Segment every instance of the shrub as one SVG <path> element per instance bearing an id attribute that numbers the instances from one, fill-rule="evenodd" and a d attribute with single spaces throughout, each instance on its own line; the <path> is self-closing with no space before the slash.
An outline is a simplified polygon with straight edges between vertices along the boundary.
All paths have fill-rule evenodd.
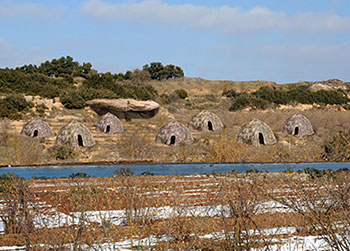
<path id="1" fill-rule="evenodd" d="M 154 173 L 147 171 L 145 171 L 141 173 L 141 176 L 154 176 Z"/>
<path id="2" fill-rule="evenodd" d="M 349 161 L 350 159 L 350 132 L 346 132 L 342 131 L 340 132 L 339 132 L 335 135 L 328 141 L 324 144 L 324 153 L 322 157 L 326 160 L 329 161 Z"/>
<path id="3" fill-rule="evenodd" d="M 179 89 L 175 90 L 175 92 L 179 98 L 184 99 L 188 96 L 187 92 L 183 89 Z"/>
<path id="4" fill-rule="evenodd" d="M 225 89 L 222 94 L 222 96 L 230 97 L 231 98 L 235 98 L 239 96 L 239 92 L 238 94 L 234 89 L 228 89 L 230 90 Z"/>
<path id="5" fill-rule="evenodd" d="M 259 98 L 257 98 L 248 94 L 242 94 L 235 98 L 232 105 L 229 109 L 230 111 L 234 111 L 246 108 L 247 107 L 251 107 L 255 109 L 265 109 L 271 104 L 269 101 Z"/>
<path id="6" fill-rule="evenodd" d="M 69 178 L 73 179 L 78 178 L 88 178 L 92 177 L 90 175 L 83 172 L 76 172 L 78 173 L 74 173 L 70 174 Z"/>
<path id="7" fill-rule="evenodd" d="M 71 89 L 62 93 L 60 96 L 61 103 L 67 108 L 70 109 L 82 109 L 85 105 L 85 99 L 76 91 L 72 89 Z"/>
<path id="8" fill-rule="evenodd" d="M 325 90 L 321 90 L 314 92 L 309 90 L 308 86 L 300 86 L 294 87 L 288 90 L 281 89 L 274 87 L 268 86 L 264 86 L 255 92 L 250 94 L 246 93 L 238 93 L 234 90 L 224 90 L 222 95 L 233 98 L 233 103 L 230 109 L 232 111 L 238 110 L 246 107 L 250 107 L 260 109 L 266 109 L 269 104 L 293 104 L 297 103 L 306 104 L 317 104 L 328 105 L 326 104 L 335 105 L 345 105 L 344 108 L 347 109 L 347 105 L 346 104 L 350 101 L 347 97 L 344 91 Z"/>
<path id="9" fill-rule="evenodd" d="M 52 156 L 53 154 L 54 159 L 59 160 L 63 160 L 72 159 L 76 156 L 76 152 L 75 152 L 74 148 L 67 146 L 63 146 L 57 146 L 53 147 L 52 152 Z"/>
<path id="10" fill-rule="evenodd" d="M 28 108 L 33 106 L 32 102 L 27 102 L 22 94 L 10 94 L 9 96 L 4 99 L 0 99 L 0 117 L 6 117 L 10 119 L 20 119 L 22 115 L 19 113 L 24 111 Z"/>
<path id="11" fill-rule="evenodd" d="M 164 66 L 163 65 L 162 63 L 158 62 L 153 62 L 149 65 L 147 64 L 143 66 L 143 70 L 149 72 L 152 79 L 159 80 L 167 79 L 172 78 L 176 78 L 183 77 L 184 75 L 183 70 L 178 66 L 172 65 L 172 64 Z"/>
<path id="12" fill-rule="evenodd" d="M 114 176 L 126 177 L 127 176 L 135 176 L 135 172 L 132 169 L 128 168 L 121 168 L 114 171 Z"/>

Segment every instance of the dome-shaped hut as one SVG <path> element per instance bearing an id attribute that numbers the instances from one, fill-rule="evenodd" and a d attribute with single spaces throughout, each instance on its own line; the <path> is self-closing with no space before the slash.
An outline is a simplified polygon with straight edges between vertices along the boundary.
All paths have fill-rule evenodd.
<path id="1" fill-rule="evenodd" d="M 31 137 L 51 137 L 55 136 L 50 126 L 40 118 L 36 118 L 26 123 L 23 127 L 21 131 L 21 134 L 24 135 Z"/>
<path id="2" fill-rule="evenodd" d="M 249 144 L 257 146 L 262 145 L 272 145 L 276 143 L 277 142 L 275 136 L 269 126 L 265 123 L 257 119 L 254 119 L 247 124 L 243 126 L 242 127 L 240 132 L 238 136 L 238 140 L 243 142 Z"/>
<path id="3" fill-rule="evenodd" d="M 298 137 L 302 137 L 311 135 L 315 134 L 312 126 L 309 120 L 303 115 L 299 113 L 297 113 L 287 119 L 283 128 L 283 133 L 288 134 L 290 134 Z"/>
<path id="4" fill-rule="evenodd" d="M 179 143 L 186 140 L 186 142 L 188 145 L 192 144 L 194 140 L 189 129 L 182 124 L 176 121 L 173 121 L 169 123 L 164 125 L 160 128 L 156 137 L 156 143 L 158 143 L 177 146 Z"/>
<path id="5" fill-rule="evenodd" d="M 189 125 L 194 129 L 202 131 L 215 131 L 220 130 L 224 128 L 224 126 L 222 122 L 218 116 L 211 112 L 207 111 L 202 111 L 194 117 L 192 119 Z"/>
<path id="6" fill-rule="evenodd" d="M 100 132 L 111 134 L 113 134 L 120 133 L 124 131 L 124 129 L 122 125 L 120 120 L 114 115 L 109 112 L 100 117 L 100 118 L 96 126 L 96 130 Z"/>
<path id="7" fill-rule="evenodd" d="M 69 145 L 73 147 L 89 147 L 95 145 L 95 142 L 88 128 L 81 124 L 75 120 L 74 120 L 62 127 L 56 139 L 56 144 L 65 145 Z"/>

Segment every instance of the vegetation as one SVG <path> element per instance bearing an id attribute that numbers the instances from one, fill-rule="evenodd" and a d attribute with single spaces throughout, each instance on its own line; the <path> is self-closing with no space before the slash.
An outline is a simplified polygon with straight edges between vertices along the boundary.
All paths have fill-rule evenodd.
<path id="1" fill-rule="evenodd" d="M 31 102 L 27 102 L 22 94 L 11 94 L 6 97 L 7 98 L 1 99 L 0 100 L 0 118 L 5 117 L 11 119 L 20 119 L 22 113 L 28 111 L 30 107 L 34 106 Z"/>
<path id="2" fill-rule="evenodd" d="M 277 105 L 295 104 L 297 103 L 304 104 L 308 104 L 337 105 L 345 105 L 350 101 L 346 95 L 342 90 L 334 91 L 336 90 L 323 90 L 313 91 L 308 88 L 308 86 L 299 86 L 293 87 L 289 89 L 284 89 L 268 86 L 263 86 L 258 90 L 252 93 L 238 93 L 234 90 L 223 90 L 225 91 L 221 94 L 234 100 L 229 110 L 234 111 L 248 107 L 259 109 L 265 109 L 272 104 Z"/>
<path id="3" fill-rule="evenodd" d="M 143 70 L 149 72 L 152 79 L 159 80 L 167 79 L 172 78 L 176 78 L 183 77 L 184 75 L 183 70 L 178 66 L 172 65 L 172 64 L 164 66 L 159 62 L 154 62 L 149 65 L 147 64 L 143 66 Z"/>
<path id="4" fill-rule="evenodd" d="M 349 206 L 350 173 L 346 171 L 337 172 L 331 177 L 326 175 L 308 180 L 308 174 L 300 173 L 282 173 L 278 174 L 256 173 L 198 176 L 146 176 L 103 178 L 90 178 L 88 182 L 84 178 L 45 180 L 26 180 L 15 177 L 5 177 L 6 184 L 0 194 L 1 204 L 0 210 L 2 222 L 5 230 L 0 241 L 0 246 L 22 246 L 27 250 L 66 249 L 79 250 L 107 248 L 111 250 L 125 249 L 136 250 L 273 250 L 295 249 L 303 251 L 314 249 L 321 249 L 338 250 L 349 250 L 350 244 L 349 234 L 350 229 Z"/>
<path id="5" fill-rule="evenodd" d="M 349 161 L 350 159 L 350 132 L 348 131 L 340 131 L 324 144 L 324 152 L 323 159 L 329 161 Z"/>
<path id="6" fill-rule="evenodd" d="M 132 169 L 128 168 L 121 168 L 114 171 L 114 176 L 126 177 L 129 176 L 135 176 L 135 172 Z"/>
<path id="7" fill-rule="evenodd" d="M 69 176 L 70 179 L 84 178 L 88 178 L 92 177 L 90 175 L 83 172 L 76 172 L 78 173 L 73 173 L 70 175 Z"/>
<path id="8" fill-rule="evenodd" d="M 0 69 L 0 92 L 7 96 L 13 93 L 20 93 L 30 95 L 37 95 L 48 98 L 59 97 L 66 108 L 71 109 L 79 109 L 83 108 L 87 100 L 98 98 L 132 98 L 140 100 L 146 100 L 155 99 L 158 95 L 157 91 L 150 85 L 145 85 L 146 82 L 152 79 L 156 80 L 183 77 L 183 71 L 179 66 L 169 65 L 164 66 L 159 62 L 144 66 L 142 70 L 137 69 L 133 71 L 126 71 L 125 75 L 124 73 L 113 74 L 109 72 L 105 73 L 99 73 L 92 68 L 92 64 L 88 62 L 81 64 L 68 56 L 42 63 L 38 66 L 30 64 L 14 69 Z M 0 117 L 8 117 L 10 107 L 6 108 L 2 104 Z M 11 119 L 20 117 L 15 112 Z"/>

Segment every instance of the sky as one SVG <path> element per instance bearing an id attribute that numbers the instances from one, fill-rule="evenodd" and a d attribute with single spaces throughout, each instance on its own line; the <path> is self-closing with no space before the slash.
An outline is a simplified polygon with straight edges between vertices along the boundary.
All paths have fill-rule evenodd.
<path id="1" fill-rule="evenodd" d="M 292 1 L 270 0 L 148 0 L 59 0 L 55 1 L 33 0 L 0 0 L 0 68 L 20 66 L 26 64 L 39 64 L 44 61 L 69 55 L 81 63 L 90 61 L 94 68 L 100 72 L 118 73 L 139 68 L 151 62 L 180 65 L 187 77 L 199 77 L 212 80 L 232 80 L 236 81 L 267 80 L 282 83 L 325 80 L 335 78 L 350 82 L 350 0 L 296 0 Z"/>

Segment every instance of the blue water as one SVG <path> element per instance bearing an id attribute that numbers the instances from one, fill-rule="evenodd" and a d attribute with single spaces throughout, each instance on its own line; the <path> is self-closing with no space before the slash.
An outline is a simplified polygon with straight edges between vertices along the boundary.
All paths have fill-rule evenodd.
<path id="1" fill-rule="evenodd" d="M 346 168 L 350 169 L 350 163 L 263 163 L 265 164 L 257 163 L 231 164 L 221 163 L 216 164 L 200 163 L 196 163 L 192 164 L 156 164 L 110 165 L 91 165 L 69 166 L 58 166 L 22 167 L 14 167 L 0 168 L 0 175 L 6 173 L 12 173 L 24 178 L 39 177 L 53 178 L 56 177 L 69 177 L 72 173 L 83 172 L 94 177 L 106 177 L 113 176 L 114 171 L 121 168 L 131 168 L 138 176 L 143 172 L 150 172 L 156 175 L 177 175 L 200 174 L 223 173 L 227 173 L 233 169 L 237 172 L 242 173 L 246 172 L 247 170 L 254 169 L 263 172 L 280 172 L 289 169 L 293 171 L 302 170 L 306 168 L 312 168 L 320 170 L 328 170 L 326 169 L 337 170 L 342 168 Z"/>

